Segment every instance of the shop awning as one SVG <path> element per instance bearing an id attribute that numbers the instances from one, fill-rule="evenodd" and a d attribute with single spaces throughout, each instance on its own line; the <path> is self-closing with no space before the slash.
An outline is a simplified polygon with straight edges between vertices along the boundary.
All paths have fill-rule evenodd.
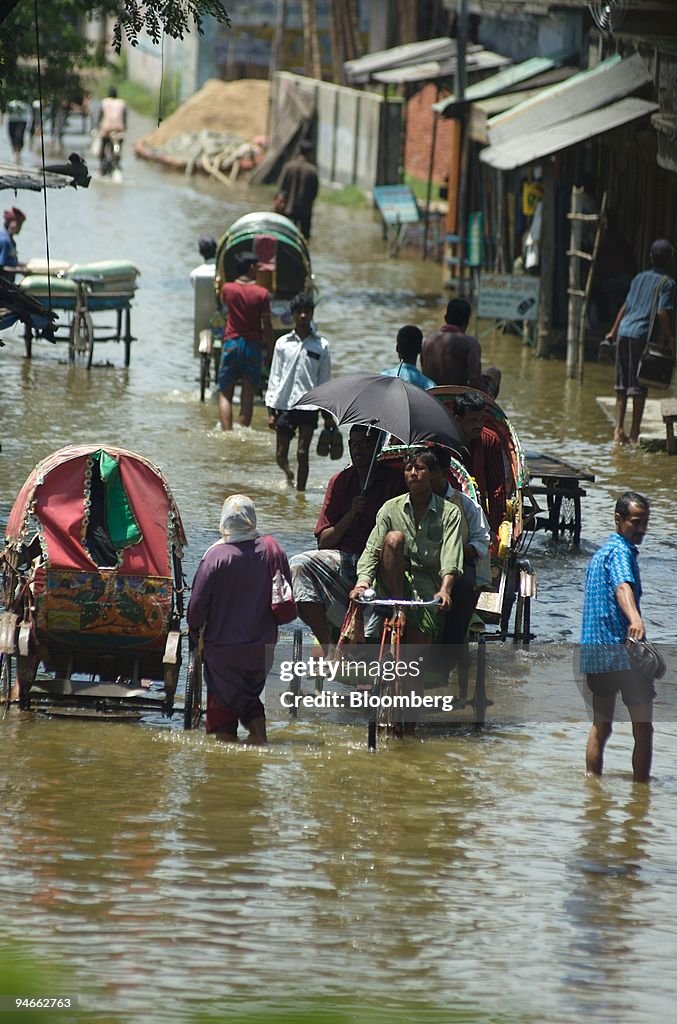
<path id="1" fill-rule="evenodd" d="M 536 57 L 504 69 L 492 76 L 470 85 L 465 91 L 464 101 L 459 100 L 453 95 L 433 104 L 431 109 L 443 116 L 453 116 L 453 112 L 466 103 L 484 99 L 512 90 L 519 84 L 560 66 L 571 58 L 571 52 L 563 51 L 547 57 Z"/>
<path id="2" fill-rule="evenodd" d="M 488 147 L 480 152 L 481 161 L 501 171 L 505 171 L 520 167 L 598 135 L 603 134 L 658 110 L 658 103 L 633 97 L 629 97 L 618 102 L 592 111 L 584 115 L 561 121 L 548 128 L 536 130 Z"/>
<path id="3" fill-rule="evenodd" d="M 444 61 L 431 61 L 375 72 L 371 76 L 371 80 L 384 84 L 400 85 L 428 81 L 445 78 L 455 78 L 457 71 L 457 58 L 455 54 L 454 56 Z M 480 73 L 504 66 L 510 63 L 509 59 L 491 51 L 484 50 L 480 47 L 469 47 L 466 53 L 466 74 Z"/>
<path id="4" fill-rule="evenodd" d="M 389 69 L 408 66 L 430 61 L 444 61 L 456 55 L 456 41 L 448 37 L 439 37 L 421 42 L 405 44 L 382 51 L 377 51 L 352 60 L 346 61 L 343 66 L 347 82 L 352 85 L 368 83 L 375 73 Z"/>
<path id="5" fill-rule="evenodd" d="M 536 96 L 492 119 L 488 124 L 489 136 L 492 147 L 541 130 L 548 131 L 552 126 L 589 113 L 630 95 L 643 86 L 651 82 L 652 78 L 643 60 L 638 53 L 623 60 L 617 55 L 602 62 L 594 68 L 581 72 L 562 82 L 543 90 Z"/>

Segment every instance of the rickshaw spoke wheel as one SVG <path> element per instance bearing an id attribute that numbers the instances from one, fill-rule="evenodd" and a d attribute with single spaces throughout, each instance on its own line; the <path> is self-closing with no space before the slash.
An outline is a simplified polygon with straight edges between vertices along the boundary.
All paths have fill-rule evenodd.
<path id="1" fill-rule="evenodd" d="M 200 722 L 202 711 L 202 661 L 195 649 L 191 649 L 189 653 L 184 698 L 184 729 L 189 730 L 197 728 Z"/>
<path id="2" fill-rule="evenodd" d="M 94 340 L 94 330 L 92 318 L 88 311 L 80 311 L 75 314 L 72 323 L 69 338 L 69 362 L 84 365 L 87 369 L 91 368 Z"/>
<path id="3" fill-rule="evenodd" d="M 6 716 L 9 710 L 11 695 L 11 656 L 6 654 L 0 654 L 0 704 L 2 709 L 0 713 L 2 718 Z"/>
<path id="4" fill-rule="evenodd" d="M 475 717 L 475 724 L 476 728 L 480 728 L 485 724 L 486 713 L 488 702 L 486 694 L 486 643 L 483 637 L 479 637 L 477 648 L 476 682 L 472 701 Z"/>
<path id="5" fill-rule="evenodd" d="M 573 495 L 567 495 L 557 494 L 555 498 L 553 513 L 554 526 L 553 531 L 553 540 L 568 539 L 575 547 L 580 543 L 581 523 L 581 508 L 580 497 Z"/>
<path id="6" fill-rule="evenodd" d="M 210 383 L 211 359 L 211 355 L 208 353 L 201 353 L 200 360 L 200 401 L 204 403 L 206 393 Z"/>
<path id="7" fill-rule="evenodd" d="M 303 633 L 302 629 L 298 628 L 293 631 L 292 662 L 294 666 L 301 662 L 303 651 Z M 290 691 L 295 697 L 301 692 L 301 683 L 299 678 L 294 672 L 294 676 L 290 684 Z M 296 718 L 298 714 L 298 710 L 294 701 L 289 709 L 290 718 Z"/>

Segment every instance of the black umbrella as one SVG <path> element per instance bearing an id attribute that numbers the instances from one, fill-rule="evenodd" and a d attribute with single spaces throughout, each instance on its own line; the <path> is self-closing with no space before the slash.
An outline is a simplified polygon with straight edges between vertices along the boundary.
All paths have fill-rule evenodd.
<path id="1" fill-rule="evenodd" d="M 412 445 L 423 442 L 436 442 L 458 451 L 464 444 L 458 425 L 442 404 L 423 389 L 399 378 L 376 374 L 357 373 L 338 377 L 312 389 L 295 403 L 295 407 L 316 406 L 332 414 L 339 424 L 356 424 L 367 425 L 391 434 L 405 444 Z"/>

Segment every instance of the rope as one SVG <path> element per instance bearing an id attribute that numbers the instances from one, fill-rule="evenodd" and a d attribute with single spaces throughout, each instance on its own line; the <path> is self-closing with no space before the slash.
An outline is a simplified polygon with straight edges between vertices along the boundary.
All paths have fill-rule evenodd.
<path id="1" fill-rule="evenodd" d="M 34 0 L 34 13 L 35 19 L 38 89 L 38 93 L 40 116 L 41 162 L 43 185 L 43 198 L 45 235 L 47 266 L 48 301 L 48 309 L 52 314 L 52 304 L 49 237 L 48 216 L 48 206 L 45 161 L 44 126 L 41 59 L 38 6 L 38 0 Z"/>

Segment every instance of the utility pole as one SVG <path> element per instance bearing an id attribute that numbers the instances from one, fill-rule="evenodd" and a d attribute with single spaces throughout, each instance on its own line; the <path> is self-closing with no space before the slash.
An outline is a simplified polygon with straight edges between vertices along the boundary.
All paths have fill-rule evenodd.
<path id="1" fill-rule="evenodd" d="M 465 275 L 464 271 L 466 242 L 467 200 L 468 185 L 467 176 L 468 146 L 468 113 L 460 113 L 461 137 L 458 206 L 457 226 L 458 238 L 458 260 L 457 269 L 460 295 L 465 295 Z M 456 35 L 457 61 L 455 83 L 455 95 L 457 101 L 464 101 L 467 84 L 466 52 L 468 21 L 468 0 L 457 0 Z"/>

